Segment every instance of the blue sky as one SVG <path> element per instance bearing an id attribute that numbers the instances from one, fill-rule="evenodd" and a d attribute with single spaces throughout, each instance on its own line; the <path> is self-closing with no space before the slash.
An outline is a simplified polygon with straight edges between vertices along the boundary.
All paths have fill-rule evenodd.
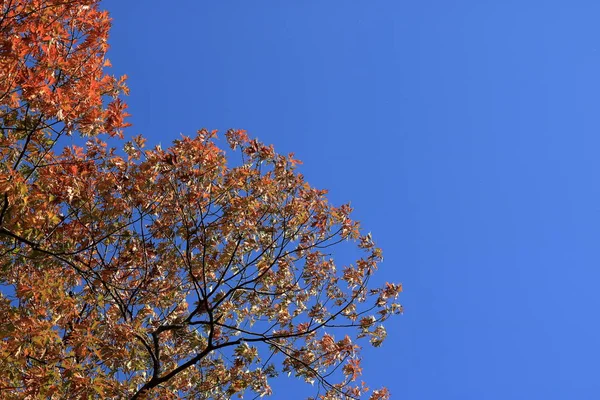
<path id="1" fill-rule="evenodd" d="M 378 280 L 403 282 L 405 314 L 388 323 L 388 339 L 382 348 L 364 352 L 365 379 L 374 387 L 386 385 L 395 399 L 600 399 L 599 245 L 600 235 L 600 112 L 600 1 L 509 0 L 223 1 L 132 2 L 104 0 L 114 20 L 110 41 L 114 73 L 129 75 L 132 134 L 141 133 L 164 146 L 182 133 L 192 134 L 198 129 L 242 128 L 284 153 L 293 152 L 304 162 L 301 171 L 314 186 L 329 189 L 333 203 L 353 202 L 356 216 L 384 250 L 385 259 Z M 278 399 L 291 399 L 286 380 L 275 385 Z M 298 398 L 312 391 L 292 385 Z"/>

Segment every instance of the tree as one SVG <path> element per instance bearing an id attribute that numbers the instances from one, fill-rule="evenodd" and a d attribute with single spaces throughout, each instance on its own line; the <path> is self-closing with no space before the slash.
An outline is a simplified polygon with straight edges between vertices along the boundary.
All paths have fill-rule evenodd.
<path id="1" fill-rule="evenodd" d="M 193 137 L 183 137 L 165 151 L 159 146 L 148 149 L 142 136 L 123 141 L 125 105 L 118 96 L 127 92 L 124 80 L 105 74 L 109 19 L 94 0 L 8 0 L 2 1 L 0 71 L 0 117 L 2 124 L 0 155 L 0 379 L 1 398 L 178 398 L 219 399 L 251 393 L 261 396 L 271 394 L 268 380 L 284 372 L 318 385 L 322 399 L 358 398 L 369 389 L 356 383 L 361 373 L 360 350 L 354 339 L 366 338 L 376 347 L 386 338 L 381 322 L 403 309 L 395 303 L 402 286 L 389 283 L 378 289 L 368 284 L 382 256 L 369 234 L 361 235 L 358 223 L 350 219 L 351 206 L 334 207 L 327 202 L 325 191 L 311 188 L 297 171 L 298 161 L 248 137 L 243 130 L 230 130 L 225 134 L 230 153 L 239 155 L 236 162 L 227 159 L 214 131 L 201 130 Z M 337 268 L 332 251 L 341 246 L 351 246 L 364 254 L 353 264 Z M 72 134 L 83 138 L 81 146 L 63 146 L 61 141 Z M 388 398 L 386 389 L 371 391 L 371 399 Z M 108 145 L 106 134 L 121 145 L 122 151 Z"/>

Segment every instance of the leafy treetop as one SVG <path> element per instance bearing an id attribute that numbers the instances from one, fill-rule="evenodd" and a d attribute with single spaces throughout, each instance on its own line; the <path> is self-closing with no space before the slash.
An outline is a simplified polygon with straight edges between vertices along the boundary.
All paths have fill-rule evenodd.
<path id="1" fill-rule="evenodd" d="M 184 136 L 167 149 L 146 147 L 143 136 L 122 143 L 122 151 L 109 146 L 101 135 L 121 137 L 126 113 L 119 94 L 127 91 L 123 80 L 105 74 L 109 18 L 98 9 L 97 1 L 51 1 L 17 0 L 2 2 L 0 70 L 0 119 L 3 123 L 0 151 L 0 324 L 0 389 L 3 398 L 178 398 L 221 399 L 243 394 L 270 395 L 269 379 L 283 372 L 317 385 L 321 399 L 357 398 L 370 390 L 360 381 L 360 348 L 355 340 L 363 338 L 378 347 L 386 336 L 382 322 L 403 309 L 395 302 L 402 286 L 389 283 L 378 289 L 368 283 L 383 257 L 369 234 L 362 234 L 348 204 L 337 208 L 328 203 L 325 191 L 312 188 L 297 171 L 298 161 L 248 137 L 243 130 L 228 130 L 225 136 L 231 152 L 239 156 L 237 163 L 228 162 L 225 151 L 217 146 L 217 134 L 203 129 L 192 137 Z M 337 266 L 332 250 L 351 245 L 362 254 L 354 264 Z M 74 133 L 87 137 L 85 145 L 60 148 L 60 137 Z M 384 389 L 370 391 L 370 399 L 388 399 L 388 391 Z"/>

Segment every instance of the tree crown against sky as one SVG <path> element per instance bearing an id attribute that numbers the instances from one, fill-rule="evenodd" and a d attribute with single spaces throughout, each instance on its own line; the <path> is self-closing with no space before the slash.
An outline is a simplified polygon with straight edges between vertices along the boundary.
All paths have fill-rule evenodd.
<path id="1" fill-rule="evenodd" d="M 231 129 L 224 135 L 235 162 L 217 144 L 216 132 L 204 129 L 175 141 L 169 149 L 147 148 L 143 136 L 124 139 L 126 106 L 119 97 L 128 91 L 124 79 L 105 74 L 109 19 L 95 1 L 51 1 L 17 0 L 3 3 L 1 22 L 0 114 L 2 129 L 0 152 L 0 313 L 3 323 L 0 329 L 0 389 L 4 398 L 225 398 L 251 392 L 258 396 L 270 394 L 269 380 L 284 372 L 317 385 L 318 395 L 325 399 L 356 398 L 369 391 L 371 399 L 388 398 L 386 389 L 370 390 L 360 382 L 360 348 L 354 340 L 364 338 L 377 347 L 385 338 L 384 320 L 403 309 L 395 302 L 402 286 L 388 283 L 379 289 L 368 284 L 383 255 L 369 234 L 362 234 L 348 204 L 336 208 L 328 203 L 325 191 L 312 188 L 296 170 L 298 161 L 248 137 L 244 130 Z M 351 265 L 336 265 L 332 252 L 342 247 L 352 247 L 363 255 Z M 81 145 L 62 146 L 65 136 L 81 136 Z M 107 145 L 107 135 L 119 144 L 119 150 Z"/>

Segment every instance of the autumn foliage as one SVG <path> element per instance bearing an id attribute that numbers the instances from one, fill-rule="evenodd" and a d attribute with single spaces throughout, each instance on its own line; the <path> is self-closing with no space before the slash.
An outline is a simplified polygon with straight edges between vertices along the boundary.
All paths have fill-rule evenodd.
<path id="1" fill-rule="evenodd" d="M 146 147 L 144 137 L 124 138 L 126 107 L 119 96 L 127 92 L 124 79 L 105 74 L 109 63 L 105 57 L 110 20 L 94 0 L 2 0 L 0 23 L 0 251 L 0 397 L 4 399 L 91 398 L 224 399 L 243 394 L 270 395 L 269 379 L 287 373 L 314 384 L 321 399 L 357 398 L 366 393 L 373 399 L 387 399 L 387 390 L 369 390 L 361 380 L 360 338 L 378 347 L 386 336 L 381 322 L 402 310 L 396 301 L 402 286 L 389 283 L 378 289 L 368 284 L 383 256 L 369 234 L 362 234 L 348 204 L 336 208 L 328 203 L 325 191 L 311 188 L 297 171 L 298 161 L 252 139 L 243 130 L 230 130 L 220 139 L 214 131 L 201 130 L 192 137 L 183 136 L 167 149 Z M 341 246 L 361 253 L 353 264 L 336 265 L 332 252 Z M 80 137 L 81 146 L 63 144 L 69 136 Z M 227 141 L 228 151 L 217 146 L 219 140 Z"/>

